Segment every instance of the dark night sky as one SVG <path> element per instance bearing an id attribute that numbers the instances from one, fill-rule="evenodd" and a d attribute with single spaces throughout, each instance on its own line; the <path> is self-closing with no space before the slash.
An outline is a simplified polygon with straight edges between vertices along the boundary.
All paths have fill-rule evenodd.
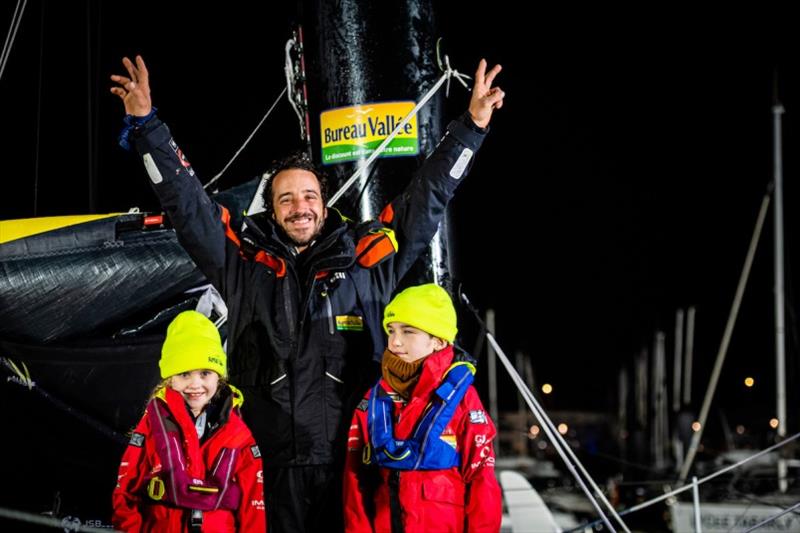
<path id="1" fill-rule="evenodd" d="M 785 114 L 785 194 L 790 322 L 796 294 L 791 277 L 798 223 L 792 208 L 797 200 L 795 152 L 798 67 L 791 50 L 800 49 L 796 32 L 788 31 L 787 13 L 546 13 L 534 7 L 523 11 L 496 3 L 441 4 L 438 23 L 454 66 L 470 72 L 481 56 L 506 67 L 498 80 L 507 93 L 506 105 L 492 122 L 493 131 L 455 202 L 457 232 L 469 238 L 455 244 L 462 277 L 479 306 L 497 308 L 500 341 L 510 353 L 519 348 L 531 353 L 538 382 L 551 381 L 562 394 L 552 398 L 553 408 L 613 408 L 615 374 L 661 328 L 672 334 L 675 308 L 697 305 L 695 397 L 700 396 L 720 339 L 762 195 L 771 177 L 771 103 L 773 70 L 778 69 Z M 94 210 L 159 209 L 138 160 L 115 146 L 123 107 L 108 91 L 108 75 L 120 71 L 120 56 L 143 53 L 151 70 L 154 101 L 198 172 L 208 179 L 224 165 L 283 86 L 283 44 L 289 33 L 290 8 L 271 12 L 248 5 L 224 9 L 213 4 L 137 2 L 133 5 L 81 1 L 68 3 L 30 1 L 0 87 L 5 121 L 0 146 L 6 163 L 0 205 L 2 219 L 90 212 L 91 175 L 96 180 Z M 732 406 L 765 403 L 763 418 L 772 417 L 771 254 L 772 229 L 764 233 L 721 386 L 723 401 Z M 287 105 L 282 107 L 224 179 L 223 188 L 255 175 L 293 142 L 284 135 L 269 135 L 274 123 L 296 127 Z M 455 84 L 448 106 L 449 117 L 465 109 L 468 95 Z M 787 336 L 791 370 L 798 352 L 792 325 Z M 761 386 L 744 395 L 741 379 L 747 371 Z M 13 9 L 11 2 L 0 10 L 0 25 L 5 26 Z"/>

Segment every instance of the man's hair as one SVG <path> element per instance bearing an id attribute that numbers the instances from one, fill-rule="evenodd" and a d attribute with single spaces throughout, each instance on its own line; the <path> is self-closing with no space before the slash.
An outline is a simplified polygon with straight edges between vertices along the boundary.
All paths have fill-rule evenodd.
<path id="1" fill-rule="evenodd" d="M 322 204 L 326 207 L 328 199 L 328 182 L 326 173 L 312 161 L 306 152 L 298 150 L 290 153 L 281 159 L 274 161 L 267 172 L 270 176 L 263 191 L 263 196 L 264 208 L 268 216 L 274 215 L 273 200 L 273 182 L 278 173 L 284 170 L 295 169 L 305 170 L 314 174 L 318 181 L 320 189 Z"/>

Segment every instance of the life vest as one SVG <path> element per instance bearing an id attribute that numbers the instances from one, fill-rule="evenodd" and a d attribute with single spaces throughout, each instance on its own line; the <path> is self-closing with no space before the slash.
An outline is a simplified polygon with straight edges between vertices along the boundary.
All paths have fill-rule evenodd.
<path id="1" fill-rule="evenodd" d="M 241 490 L 231 479 L 235 464 L 237 450 L 232 448 L 222 448 L 213 462 L 215 468 L 202 480 L 189 475 L 186 469 L 187 462 L 182 443 L 183 437 L 179 428 L 169 416 L 169 408 L 161 401 L 155 398 L 150 401 L 147 409 L 156 450 L 162 465 L 161 470 L 150 478 L 146 486 L 147 495 L 153 500 L 192 510 L 210 511 L 220 509 L 237 510 L 241 496 Z"/>
<path id="2" fill-rule="evenodd" d="M 454 447 L 440 438 L 445 428 L 452 418 L 458 405 L 466 393 L 474 378 L 475 368 L 471 363 L 459 362 L 450 366 L 441 385 L 437 388 L 410 438 L 403 440 L 395 439 L 393 427 L 393 400 L 378 382 L 372 390 L 369 401 L 367 417 L 370 439 L 363 453 L 363 462 L 397 470 L 437 470 L 460 466 L 459 452 Z"/>

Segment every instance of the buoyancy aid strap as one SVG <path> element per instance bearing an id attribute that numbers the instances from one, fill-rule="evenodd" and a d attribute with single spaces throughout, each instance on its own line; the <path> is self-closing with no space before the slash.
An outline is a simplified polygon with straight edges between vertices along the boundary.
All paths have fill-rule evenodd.
<path id="1" fill-rule="evenodd" d="M 454 415 L 457 406 L 463 398 L 474 377 L 475 366 L 467 362 L 457 362 L 450 366 L 444 376 L 442 383 L 436 390 L 429 405 L 410 438 L 405 440 L 396 439 L 394 435 L 393 420 L 393 400 L 378 382 L 373 388 L 370 396 L 368 408 L 368 427 L 370 438 L 361 459 L 366 463 L 374 462 L 382 466 L 401 470 L 446 468 L 458 465 L 458 455 L 455 449 L 446 445 L 442 448 L 440 436 Z"/>
<path id="2" fill-rule="evenodd" d="M 460 378 L 464 375 L 462 370 L 456 373 L 452 372 L 454 369 L 464 366 L 473 376 L 476 372 L 475 366 L 471 363 L 466 361 L 460 361 L 452 364 L 445 373 L 445 377 L 442 384 L 435 391 L 436 395 L 440 397 L 444 401 L 450 401 L 453 395 L 457 393 L 457 386 Z M 472 383 L 473 379 L 470 379 L 468 385 Z"/>
<path id="3" fill-rule="evenodd" d="M 222 508 L 232 510 L 237 509 L 241 495 L 241 490 L 232 480 L 236 456 L 236 448 L 222 448 L 217 456 L 211 473 L 204 470 L 204 475 L 200 478 L 187 472 L 188 462 L 182 443 L 182 436 L 179 427 L 170 420 L 167 406 L 159 399 L 154 399 L 148 404 L 147 415 L 150 419 L 156 452 L 162 465 L 161 470 L 148 481 L 146 488 L 148 496 L 152 499 L 188 509 L 211 510 Z"/>

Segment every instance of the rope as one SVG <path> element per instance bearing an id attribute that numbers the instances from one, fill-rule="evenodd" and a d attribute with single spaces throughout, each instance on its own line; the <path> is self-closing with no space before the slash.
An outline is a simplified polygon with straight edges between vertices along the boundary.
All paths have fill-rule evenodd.
<path id="1" fill-rule="evenodd" d="M 440 70 L 445 71 L 450 70 L 449 58 L 446 54 L 443 61 L 440 51 L 442 39 L 438 38 L 436 46 L 436 53 L 437 63 Z M 468 79 L 472 79 L 471 77 L 454 71 L 453 75 L 468 91 L 470 86 L 463 80 Z M 450 81 L 448 78 L 445 94 L 449 96 Z"/>
<path id="2" fill-rule="evenodd" d="M 272 112 L 280 100 L 287 91 L 287 88 L 284 88 L 273 103 L 267 112 L 241 146 L 236 152 L 230 160 L 219 173 L 210 180 L 203 188 L 206 189 L 218 180 L 230 166 L 244 149 Z"/>
<path id="3" fill-rule="evenodd" d="M 773 516 L 768 518 L 746 530 L 744 533 L 748 533 L 757 529 L 773 521 L 782 516 L 791 512 L 800 507 L 800 502 L 799 502 Z"/>
<path id="4" fill-rule="evenodd" d="M 800 433 L 796 433 L 790 437 L 763 450 L 743 459 L 738 462 L 723 468 L 698 480 L 697 485 L 702 484 L 744 464 L 760 457 L 797 439 L 800 438 Z M 692 483 L 684 486 L 642 503 L 620 512 L 620 517 L 648 507 L 686 491 L 692 489 Z M 594 521 L 569 530 L 565 533 L 581 531 L 584 527 L 589 528 L 599 523 L 599 521 Z"/>
<path id="5" fill-rule="evenodd" d="M 26 387 L 30 390 L 32 390 L 35 384 L 31 378 L 29 371 L 24 362 L 21 362 L 22 370 L 11 360 L 4 358 L 1 360 L 16 375 L 11 379 Z"/>
<path id="6" fill-rule="evenodd" d="M 468 77 L 451 68 L 449 62 L 449 58 L 444 55 L 444 65 L 440 62 L 439 67 L 444 71 L 442 75 L 434 85 L 422 98 L 416 105 L 403 119 L 395 128 L 391 133 L 372 153 L 369 157 L 331 198 L 328 203 L 329 207 L 333 206 L 372 163 L 385 149 L 406 125 L 439 89 L 445 81 L 449 81 L 451 77 L 454 77 L 466 87 L 467 86 L 463 79 Z M 437 45 L 437 57 L 438 55 L 438 43 Z"/>
<path id="7" fill-rule="evenodd" d="M 128 442 L 127 438 L 104 424 L 70 406 L 61 400 L 51 395 L 36 384 L 32 379 L 28 370 L 25 364 L 21 363 L 22 369 L 9 359 L 4 357 L 0 357 L 0 361 L 13 374 L 8 380 L 16 383 L 27 388 L 32 392 L 36 392 L 58 408 L 70 414 L 96 430 L 107 437 L 119 443 L 124 444 Z"/>
<path id="8" fill-rule="evenodd" d="M 476 309 L 463 291 L 459 289 L 459 297 L 475 316 L 478 321 L 486 331 L 485 335 L 508 372 L 523 398 L 541 425 L 546 435 L 561 457 L 570 472 L 579 484 L 606 526 L 612 532 L 616 532 L 582 478 L 575 469 L 576 465 L 624 531 L 631 533 L 626 525 L 567 444 L 523 380 L 484 323 Z"/>
<path id="9" fill-rule="evenodd" d="M 299 46 L 296 40 L 293 38 L 288 40 L 285 46 L 285 64 L 284 68 L 286 80 L 287 92 L 288 90 L 287 98 L 291 106 L 298 118 L 301 132 L 305 129 L 305 121 L 304 116 L 297 104 L 297 100 L 298 96 L 295 91 L 297 81 L 294 74 L 294 69 L 291 54 L 291 50 Z"/>
<path id="10" fill-rule="evenodd" d="M 79 519 L 69 520 L 73 517 L 66 517 L 61 519 L 0 507 L 0 517 L 7 518 L 33 524 L 37 524 L 60 529 L 64 531 L 69 531 L 95 533 L 104 533 L 115 532 L 118 530 L 107 528 L 99 528 L 81 525 Z"/>
<path id="11" fill-rule="evenodd" d="M 5 41 L 2 53 L 0 56 L 0 78 L 1 80 L 10 55 L 10 51 L 13 46 L 16 36 L 25 8 L 27 4 L 27 0 L 22 1 L 22 4 L 20 8 L 20 0 L 18 0 L 12 19 L 10 28 Z"/>
<path id="12" fill-rule="evenodd" d="M 491 333 L 487 333 L 486 336 L 534 415 L 539 421 L 548 438 L 556 449 L 567 467 L 581 486 L 603 522 L 610 531 L 615 532 L 615 530 L 593 496 L 586 486 L 583 479 L 575 469 L 576 465 L 592 487 L 592 488 L 625 532 L 630 533 L 626 525 L 586 470 L 558 431 L 553 423 L 526 385 Z"/>

